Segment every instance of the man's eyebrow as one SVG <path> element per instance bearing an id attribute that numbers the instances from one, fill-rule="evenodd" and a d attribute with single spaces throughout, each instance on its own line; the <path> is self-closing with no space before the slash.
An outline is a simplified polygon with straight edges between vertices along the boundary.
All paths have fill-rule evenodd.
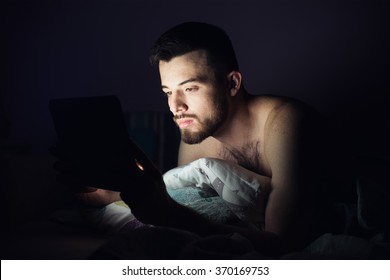
<path id="1" fill-rule="evenodd" d="M 179 83 L 178 86 L 182 86 L 182 85 L 192 82 L 203 82 L 207 80 L 207 79 L 208 78 L 204 77 L 199 76 L 201 77 L 196 77 L 188 79 Z M 168 88 L 168 87 L 164 85 L 160 86 L 164 89 L 164 88 Z"/>

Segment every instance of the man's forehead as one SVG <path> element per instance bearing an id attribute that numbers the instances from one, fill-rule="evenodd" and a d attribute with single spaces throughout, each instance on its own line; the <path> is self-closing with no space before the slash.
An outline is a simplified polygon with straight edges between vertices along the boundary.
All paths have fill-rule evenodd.
<path id="1" fill-rule="evenodd" d="M 207 51 L 205 50 L 196 50 L 180 55 L 176 56 L 167 61 L 161 60 L 160 59 L 159 66 L 160 66 L 168 64 L 172 64 L 176 62 L 186 62 L 190 63 L 192 62 L 194 63 L 207 65 Z"/>
<path id="2" fill-rule="evenodd" d="M 206 76 L 208 80 L 209 79 L 214 76 L 212 70 L 207 63 L 206 54 L 204 51 L 197 51 L 189 53 L 174 58 L 169 61 L 160 61 L 159 68 L 160 76 L 162 84 L 175 84 L 177 85 L 182 82 L 189 79 L 196 79 L 204 81 Z"/>

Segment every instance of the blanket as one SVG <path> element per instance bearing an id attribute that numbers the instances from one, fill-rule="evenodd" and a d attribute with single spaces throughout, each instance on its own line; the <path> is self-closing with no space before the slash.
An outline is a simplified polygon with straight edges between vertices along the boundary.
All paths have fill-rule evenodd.
<path id="1" fill-rule="evenodd" d="M 260 230 L 264 228 L 264 223 L 265 203 L 267 196 L 267 191 L 259 182 L 258 175 L 236 164 L 213 158 L 201 158 L 183 166 L 175 168 L 165 173 L 163 177 L 168 191 L 172 198 L 179 202 L 216 221 L 225 223 L 233 221 L 237 218 L 244 224 L 255 229 Z"/>
<path id="2" fill-rule="evenodd" d="M 264 221 L 265 203 L 267 192 L 261 185 L 256 174 L 237 165 L 218 159 L 206 158 L 202 158 L 184 166 L 178 167 L 170 170 L 163 175 L 168 194 L 176 201 L 192 209 L 207 218 L 215 222 L 249 227 L 256 230 L 262 230 L 264 227 Z M 90 225 L 108 232 L 117 232 L 137 228 L 144 225 L 131 213 L 131 209 L 123 201 L 113 203 L 102 208 L 85 208 L 82 212 L 85 219 Z"/>
<path id="3" fill-rule="evenodd" d="M 94 253 L 90 258 L 97 259 L 196 259 L 266 259 L 271 258 L 255 250 L 249 240 L 239 234 L 217 235 L 201 237 L 196 234 L 182 230 L 142 224 L 131 214 L 131 210 L 124 204 L 117 203 L 98 210 L 99 214 L 89 212 L 89 219 L 102 228 L 114 229 L 119 233 L 104 246 Z M 172 169 L 163 175 L 168 192 L 174 200 L 193 209 L 211 220 L 222 223 L 236 223 L 260 230 L 264 228 L 264 217 L 265 203 L 268 193 L 266 189 L 260 184 L 256 174 L 241 167 L 218 159 L 208 158 L 202 158 L 186 165 Z M 315 239 L 301 251 L 288 254 L 281 257 L 283 259 L 390 259 L 390 245 L 387 234 L 388 224 L 389 219 L 382 220 L 375 232 L 370 232 L 369 238 L 344 232 L 324 232 Z M 388 203 L 382 198 L 383 206 L 371 200 L 373 196 L 368 195 L 370 188 L 365 178 L 366 185 L 362 180 L 357 180 L 357 191 L 359 196 L 357 207 L 342 207 L 351 210 L 344 213 L 358 211 L 353 216 L 358 218 L 357 222 L 368 230 L 373 229 L 374 221 L 368 213 L 377 213 L 379 209 L 388 208 Z M 388 212 L 383 212 L 382 216 L 387 217 Z"/>

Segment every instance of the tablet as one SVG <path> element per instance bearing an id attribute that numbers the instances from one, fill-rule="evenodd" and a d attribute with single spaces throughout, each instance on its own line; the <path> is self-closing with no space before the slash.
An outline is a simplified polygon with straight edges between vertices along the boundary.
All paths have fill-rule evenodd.
<path id="1" fill-rule="evenodd" d="M 89 97 L 54 99 L 49 101 L 50 110 L 58 139 L 58 144 L 67 148 L 71 147 L 77 149 L 89 149 L 90 147 L 101 148 L 103 152 L 109 150 L 115 150 L 122 147 L 129 139 L 120 102 L 116 96 L 99 96 L 95 97 Z"/>
<path id="2" fill-rule="evenodd" d="M 134 166 L 142 170 L 144 165 L 150 164 L 142 150 L 134 144 L 129 137 L 123 114 L 122 108 L 119 100 L 116 96 L 110 95 L 108 96 L 102 96 L 71 98 L 53 99 L 49 101 L 49 106 L 54 126 L 57 136 L 57 151 L 59 151 L 59 158 L 68 162 L 78 169 L 79 173 L 86 178 L 91 178 L 96 177 L 97 173 L 101 171 L 115 172 L 115 168 L 123 168 L 125 162 L 132 162 Z"/>

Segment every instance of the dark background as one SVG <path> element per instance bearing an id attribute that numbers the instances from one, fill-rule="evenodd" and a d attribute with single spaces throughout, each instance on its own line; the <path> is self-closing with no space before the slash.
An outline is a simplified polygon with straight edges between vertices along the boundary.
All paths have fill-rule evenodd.
<path id="1" fill-rule="evenodd" d="M 26 1 L 3 1 L 1 8 L 1 72 L 0 119 L 1 147 L 7 149 L 22 147 L 34 153 L 44 153 L 56 141 L 48 108 L 48 100 L 52 98 L 114 94 L 118 95 L 125 111 L 167 111 L 167 106 L 160 89 L 158 72 L 148 64 L 148 52 L 155 39 L 165 30 L 184 21 L 204 21 L 218 25 L 227 31 L 233 41 L 244 77 L 244 83 L 251 94 L 273 94 L 291 96 L 304 101 L 318 109 L 335 125 L 341 135 L 346 136 L 349 146 L 360 154 L 390 155 L 389 146 L 390 141 L 389 84 L 388 5 L 386 0 L 362 1 L 308 1 L 202 0 L 190 1 L 166 0 L 46 1 Z"/>

